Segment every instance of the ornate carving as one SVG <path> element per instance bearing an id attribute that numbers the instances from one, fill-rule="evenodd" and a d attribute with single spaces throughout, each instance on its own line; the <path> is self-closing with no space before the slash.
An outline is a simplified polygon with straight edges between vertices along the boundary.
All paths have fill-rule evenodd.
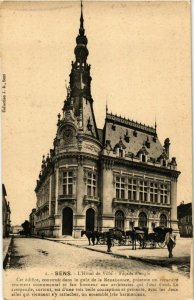
<path id="1" fill-rule="evenodd" d="M 85 148 L 91 150 L 93 152 L 97 153 L 98 154 L 99 153 L 99 149 L 93 145 L 89 144 L 85 144 Z"/>

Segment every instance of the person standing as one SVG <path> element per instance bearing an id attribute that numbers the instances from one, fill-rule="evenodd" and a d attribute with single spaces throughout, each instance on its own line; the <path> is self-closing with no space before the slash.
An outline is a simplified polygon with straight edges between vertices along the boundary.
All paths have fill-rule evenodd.
<path id="1" fill-rule="evenodd" d="M 112 238 L 111 240 L 112 236 L 110 230 L 107 234 L 107 252 L 113 252 L 111 251 L 112 243 Z"/>
<path id="2" fill-rule="evenodd" d="M 173 256 L 172 251 L 176 244 L 176 236 L 171 232 L 173 231 L 171 227 L 169 231 L 169 232 L 166 233 L 165 239 L 165 243 L 167 246 L 169 254 L 169 258 L 172 258 Z"/>

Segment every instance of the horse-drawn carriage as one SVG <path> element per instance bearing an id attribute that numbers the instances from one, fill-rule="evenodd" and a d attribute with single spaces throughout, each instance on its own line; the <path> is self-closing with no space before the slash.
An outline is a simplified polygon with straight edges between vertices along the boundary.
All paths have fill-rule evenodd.
<path id="1" fill-rule="evenodd" d="M 165 237 L 167 232 L 169 232 L 170 228 L 160 226 L 154 228 L 152 233 L 148 233 L 148 228 L 146 227 L 134 227 L 133 230 L 123 231 L 117 228 L 113 228 L 108 231 L 104 232 L 94 231 L 82 231 L 82 236 L 84 233 L 87 237 L 89 241 L 89 246 L 90 244 L 90 238 L 92 241 L 93 245 L 96 244 L 94 243 L 103 245 L 107 244 L 107 237 L 109 233 L 112 241 L 112 245 L 127 245 L 132 246 L 132 249 L 136 249 L 136 245 L 138 244 L 140 248 L 144 248 L 148 247 L 155 248 L 157 247 L 157 245 L 161 248 L 165 248 Z"/>
<path id="2" fill-rule="evenodd" d="M 160 248 L 164 248 L 165 246 L 165 239 L 166 233 L 170 231 L 171 228 L 159 226 L 160 227 L 156 227 L 152 230 L 154 231 L 153 233 L 149 233 L 146 238 L 146 244 L 151 246 L 152 248 L 156 248 L 157 246 L 157 244 Z"/>

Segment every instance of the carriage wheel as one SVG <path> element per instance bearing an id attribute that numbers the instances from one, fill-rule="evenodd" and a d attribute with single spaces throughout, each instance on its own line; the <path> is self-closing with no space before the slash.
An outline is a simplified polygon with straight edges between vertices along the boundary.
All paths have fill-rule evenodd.
<path id="1" fill-rule="evenodd" d="M 99 242 L 100 245 L 104 245 L 105 243 L 105 239 L 100 239 Z"/>
<path id="2" fill-rule="evenodd" d="M 157 243 L 159 247 L 160 248 L 164 248 L 165 246 L 165 242 L 157 242 Z"/>

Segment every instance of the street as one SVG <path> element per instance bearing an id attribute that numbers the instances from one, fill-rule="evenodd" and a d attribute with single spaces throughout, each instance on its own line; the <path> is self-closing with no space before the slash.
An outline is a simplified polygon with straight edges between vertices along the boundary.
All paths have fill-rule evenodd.
<path id="1" fill-rule="evenodd" d="M 13 255 L 11 259 L 11 263 L 10 268 L 17 269 L 28 269 L 36 267 L 41 268 L 60 268 L 65 268 L 69 270 L 77 269 L 78 270 L 92 270 L 96 269 L 103 270 L 115 270 L 119 271 L 128 270 L 149 270 L 158 269 L 158 267 L 147 265 L 143 263 L 132 260 L 121 259 L 115 258 L 106 254 L 90 251 L 86 249 L 77 248 L 72 246 L 66 245 L 59 243 L 46 240 L 31 238 L 15 238 L 14 241 L 13 251 Z"/>
<path id="2" fill-rule="evenodd" d="M 190 286 L 190 279 L 177 273 L 170 271 L 166 268 L 155 265 L 148 264 L 141 261 L 132 260 L 128 258 L 121 258 L 83 248 L 43 239 L 29 238 L 19 238 L 14 238 L 9 268 L 4 271 L 5 293 L 5 299 L 19 299 L 24 298 L 30 300 L 35 297 L 37 299 L 49 299 L 64 298 L 64 296 L 71 296 L 73 300 L 82 296 L 86 299 L 91 299 L 91 296 L 98 296 L 100 292 L 103 300 L 112 297 L 116 300 L 119 298 L 126 299 L 130 296 L 136 295 L 138 298 L 147 296 L 149 297 L 157 295 L 158 300 L 160 300 L 159 291 L 177 298 L 175 299 L 186 299 L 191 293 L 190 288 L 184 289 L 185 285 Z M 161 300 L 163 298 L 161 293 Z"/>

